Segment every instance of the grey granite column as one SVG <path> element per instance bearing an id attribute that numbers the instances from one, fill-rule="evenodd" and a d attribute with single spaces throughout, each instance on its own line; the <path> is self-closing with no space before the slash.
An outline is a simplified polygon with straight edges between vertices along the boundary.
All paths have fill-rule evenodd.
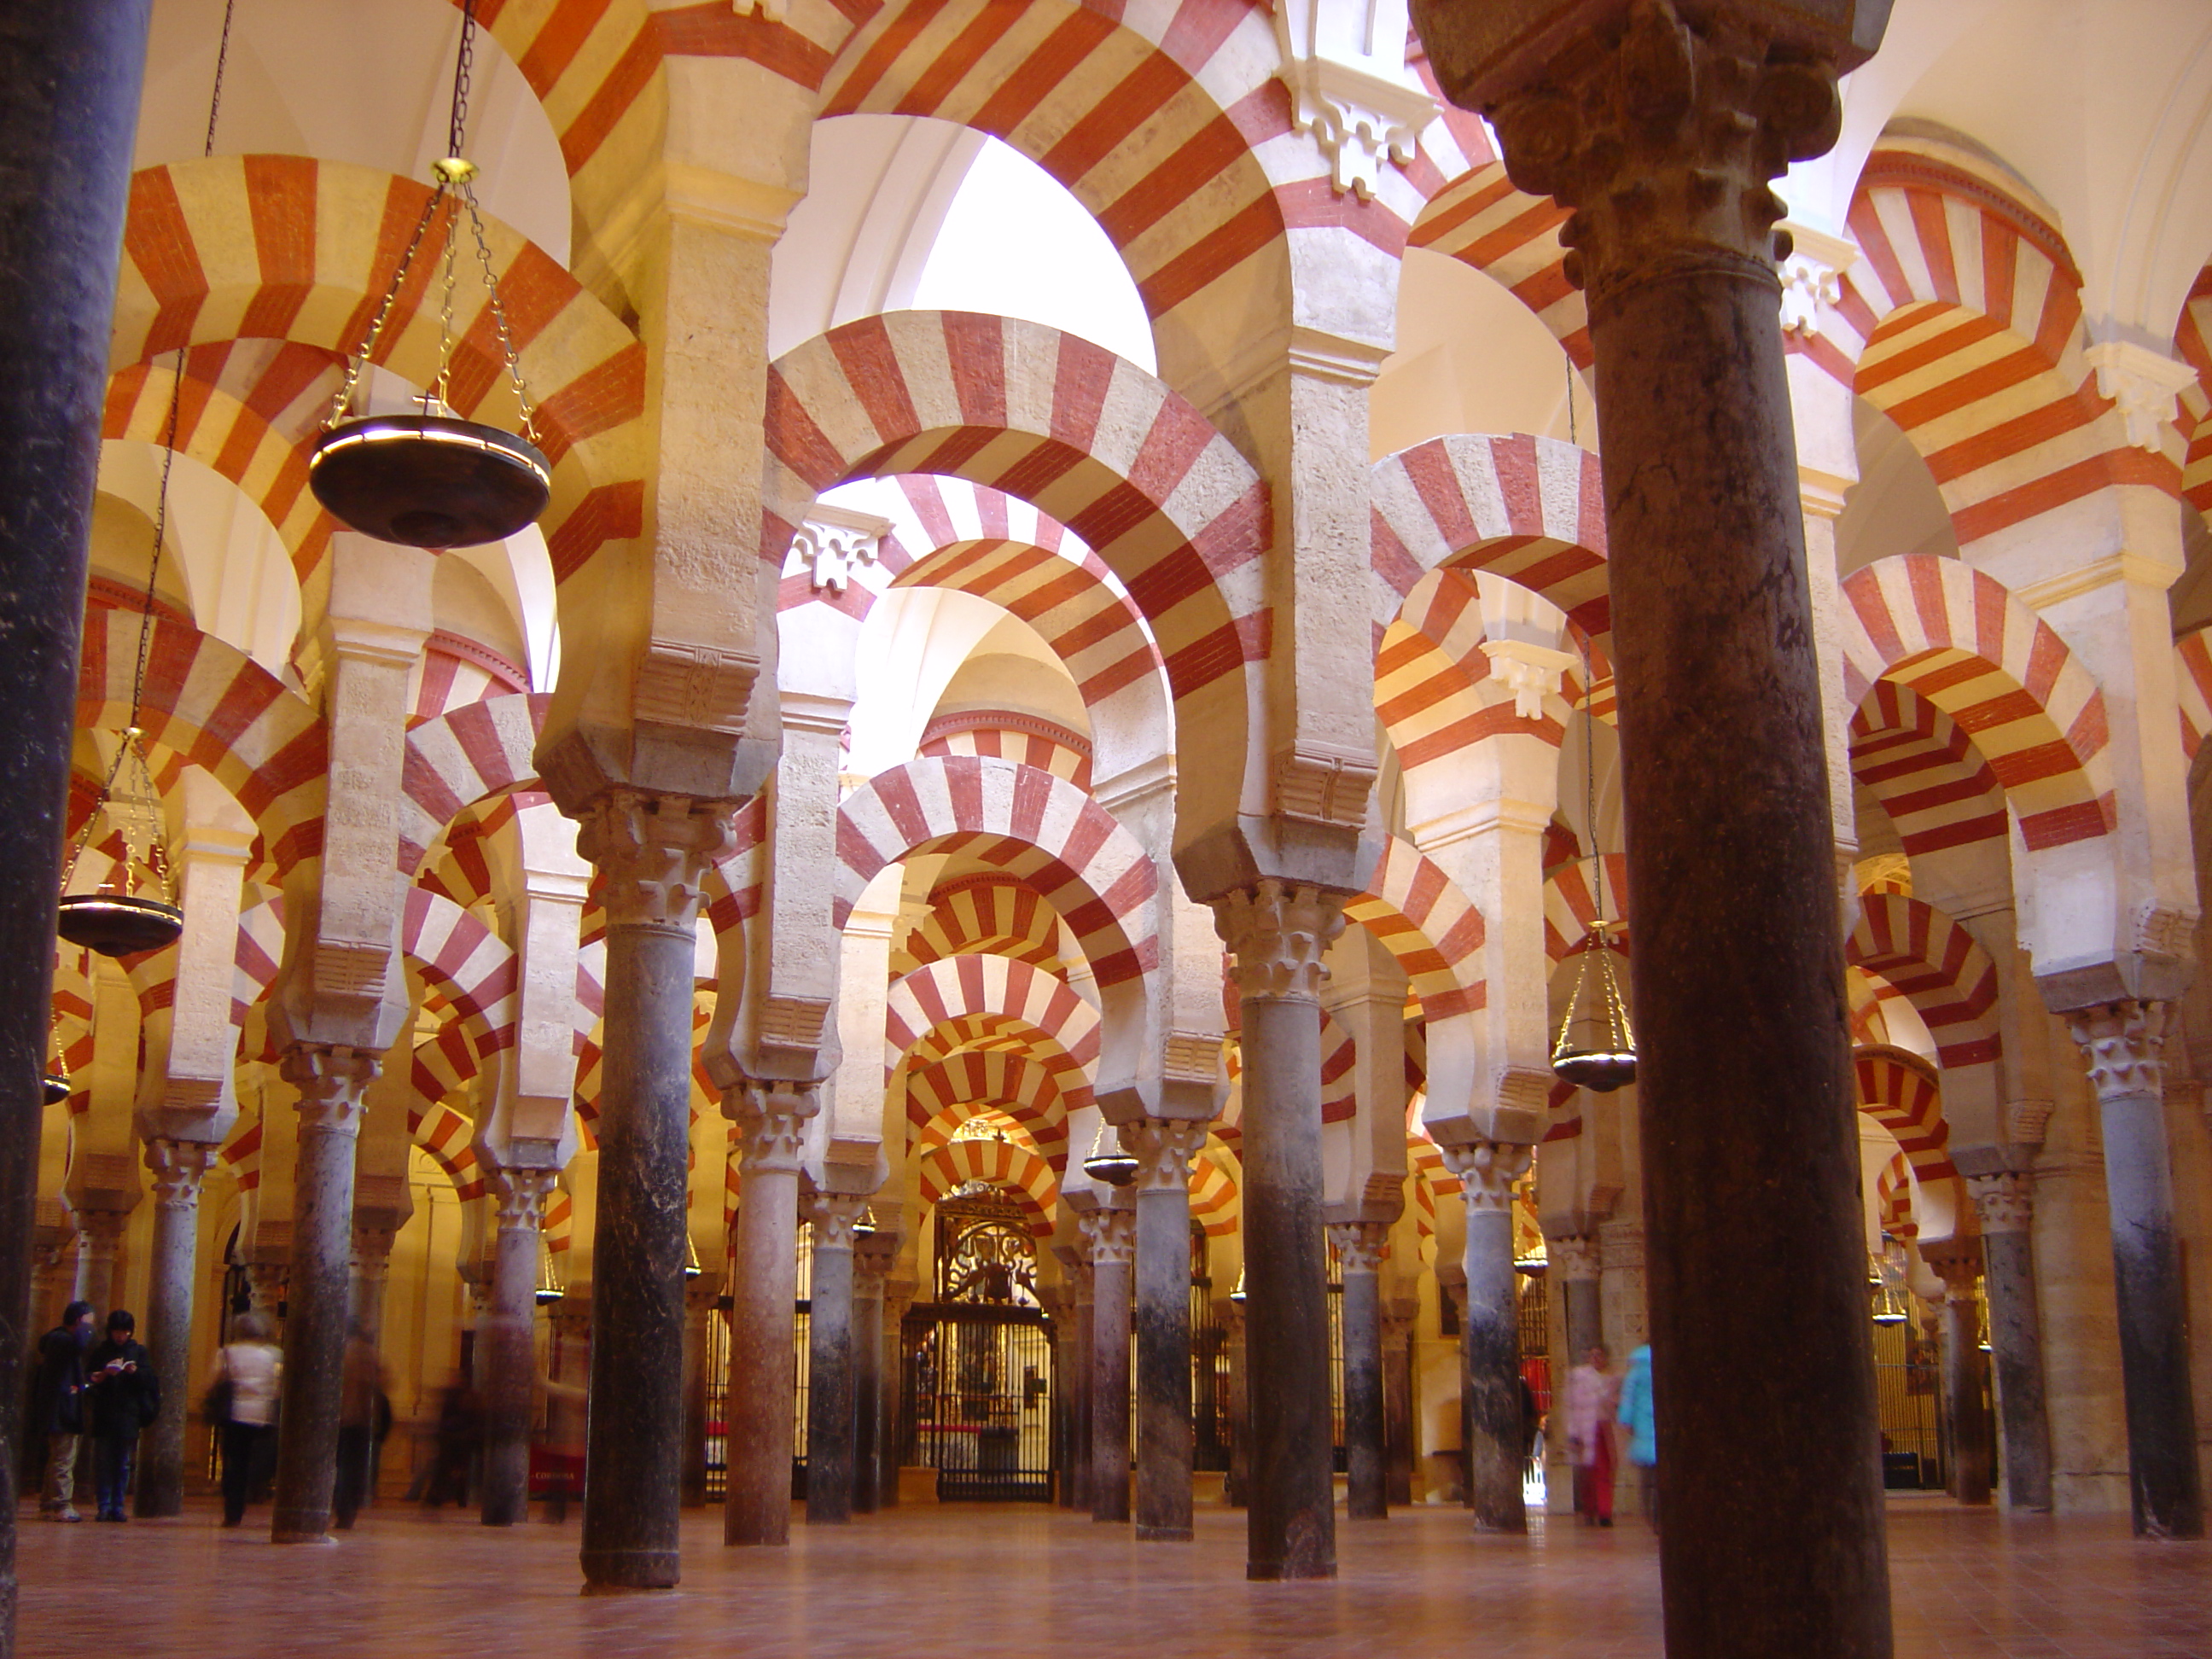
<path id="1" fill-rule="evenodd" d="M 1923 1246 L 1923 1259 L 1944 1283 L 1941 1371 L 1951 1437 L 1950 1494 L 1961 1504 L 1978 1505 L 1990 1503 L 1991 1482 L 1990 1425 L 1984 1410 L 1979 1347 L 1979 1310 L 1975 1288 L 1981 1272 L 1981 1251 L 1976 1240 L 1971 1237 Z"/>
<path id="2" fill-rule="evenodd" d="M 1415 1449 L 1414 1401 L 1411 1347 L 1418 1303 L 1411 1298 L 1396 1298 L 1386 1304 L 1382 1320 L 1382 1363 L 1386 1422 L 1386 1502 L 1391 1505 L 1406 1506 L 1413 1504 L 1413 1469 Z"/>
<path id="3" fill-rule="evenodd" d="M 1070 1285 L 1069 1311 L 1062 1329 L 1060 1385 L 1066 1395 L 1069 1425 L 1066 1466 L 1063 1469 L 1060 1492 L 1064 1506 L 1086 1511 L 1091 1508 L 1091 1360 L 1095 1306 L 1095 1282 L 1085 1245 L 1080 1247 L 1078 1259 L 1068 1265 Z"/>
<path id="4" fill-rule="evenodd" d="M 885 1279 L 883 1313 L 884 1365 L 882 1387 L 884 1400 L 880 1443 L 878 1504 L 886 1510 L 898 1506 L 900 1478 L 906 1447 L 904 1320 L 914 1299 L 914 1281 L 893 1276 Z"/>
<path id="5" fill-rule="evenodd" d="M 81 1209 L 76 1212 L 78 1247 L 74 1297 L 92 1305 L 102 1322 L 112 1308 L 114 1279 L 120 1243 L 130 1218 L 129 1212 L 101 1209 Z"/>
<path id="6" fill-rule="evenodd" d="M 349 1313 L 355 1156 L 367 1087 L 378 1073 L 380 1061 L 371 1054 L 338 1045 L 297 1045 L 281 1058 L 282 1076 L 298 1089 L 299 1124 L 286 1301 L 282 1400 L 271 1534 L 274 1543 L 319 1542 L 328 1535 L 335 1479 L 343 1359 Z"/>
<path id="7" fill-rule="evenodd" d="M 490 1184 L 497 1206 L 495 1252 L 485 1315 L 478 1324 L 477 1350 L 487 1409 L 481 1520 L 487 1526 L 507 1526 L 527 1518 L 531 1433 L 536 1386 L 535 1343 L 536 1291 L 544 1205 L 558 1176 L 552 1169 L 516 1168 L 493 1171 Z"/>
<path id="8" fill-rule="evenodd" d="M 1705 1659 L 1863 1659 L 1891 1652 L 1890 1601 L 1856 1133 L 1838 966 L 1843 956 L 1815 614 L 1810 596 L 1777 266 L 1791 251 L 1771 180 L 1832 146 L 1841 125 L 1837 76 L 1872 56 L 1889 14 L 1882 0 L 1415 0 L 1416 22 L 1446 95 L 1488 116 L 1511 182 L 1565 209 L 1564 278 L 1585 294 L 1600 422 L 1629 886 L 1637 903 L 1632 970 L 1657 1432 L 1664 1623 L 1668 1651 Z"/>
<path id="9" fill-rule="evenodd" d="M 1343 1371 L 1342 1392 L 1346 1470 L 1346 1517 L 1352 1520 L 1384 1518 L 1387 1514 L 1386 1434 L 1380 1270 L 1389 1231 L 1381 1223 L 1352 1222 L 1329 1224 L 1328 1236 L 1336 1247 L 1341 1277 L 1340 1323 Z"/>
<path id="10" fill-rule="evenodd" d="M 1602 1345 L 1601 1249 L 1596 1234 L 1563 1234 L 1547 1240 L 1547 1270 L 1553 1284 L 1560 1285 L 1563 1296 L 1563 1322 L 1567 1348 L 1565 1364 L 1554 1368 L 1562 1381 L 1569 1370 L 1585 1362 L 1589 1349 Z"/>
<path id="11" fill-rule="evenodd" d="M 884 1376 L 884 1287 L 896 1257 L 896 1242 L 893 1237 L 871 1228 L 857 1229 L 854 1249 L 853 1328 L 854 1420 L 853 1510 L 855 1514 L 872 1514 L 880 1507 L 885 1433 Z"/>
<path id="12" fill-rule="evenodd" d="M 146 1143 L 145 1164 L 151 1176 L 155 1206 L 147 1303 L 142 1332 L 156 1376 L 164 1380 L 160 1413 L 139 1441 L 135 1508 L 141 1518 L 180 1514 L 185 1419 L 192 1396 L 189 1371 L 197 1273 L 197 1229 L 202 1183 L 216 1148 L 207 1142 L 156 1139 Z"/>
<path id="13" fill-rule="evenodd" d="M 684 1348 L 684 1428 L 680 1488 L 682 1506 L 687 1509 L 700 1508 L 708 1504 L 708 1326 L 717 1294 L 704 1275 L 686 1281 Z"/>
<path id="14" fill-rule="evenodd" d="M 1249 1437 L 1247 1577 L 1255 1580 L 1334 1577 L 1335 1565 L 1331 1393 L 1322 1169 L 1319 992 L 1325 951 L 1345 926 L 1340 895 L 1267 879 L 1215 905 L 1216 927 L 1232 956 L 1231 972 L 1241 997 L 1242 1121 Z"/>
<path id="15" fill-rule="evenodd" d="M 1522 1486 L 1525 1442 L 1521 1389 L 1519 1322 L 1511 1206 L 1511 1186 L 1531 1165 L 1528 1146 L 1478 1140 L 1443 1146 L 1444 1161 L 1462 1182 L 1466 1216 L 1463 1262 L 1466 1281 L 1466 1310 L 1462 1326 L 1463 1422 L 1468 1438 L 1468 1504 L 1478 1530 L 1518 1534 L 1528 1529 Z M 1588 1300 L 1595 1308 L 1595 1253 L 1593 1249 Z"/>
<path id="16" fill-rule="evenodd" d="M 1095 1522 L 1125 1522 L 1130 1519 L 1130 1362 L 1132 1276 L 1135 1254 L 1134 1217 L 1129 1211 L 1100 1208 L 1079 1217 L 1092 1271 L 1092 1294 L 1089 1505 Z"/>
<path id="17" fill-rule="evenodd" d="M 1121 1142 L 1139 1161 L 1135 1183 L 1136 1471 L 1134 1531 L 1139 1541 L 1189 1541 L 1193 1536 L 1193 1462 L 1189 1164 L 1204 1145 L 1208 1126 L 1201 1121 L 1147 1119 L 1121 1127 Z"/>
<path id="18" fill-rule="evenodd" d="M 43 1111 L 40 1073 L 50 1032 L 53 944 L 84 614 L 88 537 L 99 461 L 118 268 L 148 35 L 150 0 L 113 0 L 113 4 L 11 6 L 0 17 L 0 220 L 9 227 L 0 252 L 0 717 L 9 738 L 0 747 L 0 1052 L 9 1058 L 0 1079 L 0 1659 L 15 1654 L 16 1474 L 21 1450 L 23 1362 L 40 1331 L 25 1329 Z"/>
<path id="19" fill-rule="evenodd" d="M 726 1484 L 724 1536 L 728 1546 L 780 1546 L 788 1543 L 794 1449 L 796 1368 L 793 1339 L 799 1170 L 806 1121 L 819 1108 L 815 1085 L 748 1081 L 725 1100 L 737 1126 L 741 1159 L 740 1201 L 732 1268 L 732 1328 L 725 1408 Z"/>
<path id="20" fill-rule="evenodd" d="M 821 1193 L 812 1198 L 808 1213 L 814 1227 L 810 1295 L 806 1520 L 810 1525 L 848 1523 L 852 1516 L 856 1443 L 856 1399 L 854 1347 L 854 1229 L 867 1202 L 864 1194 Z"/>
<path id="21" fill-rule="evenodd" d="M 591 1316 L 592 1333 L 580 1565 L 589 1594 L 670 1588 L 680 1580 L 681 1450 L 684 1429 L 682 1364 L 696 931 L 705 872 L 731 834 L 728 804 L 614 788 L 598 797 L 579 814 L 578 850 L 596 866 L 607 919 L 606 973 Z"/>
<path id="22" fill-rule="evenodd" d="M 2170 1004 L 2126 1001 L 2068 1012 L 2069 1027 L 2086 1059 L 2099 1104 L 2112 1245 L 2129 1447 L 2132 1518 L 2137 1534 L 2159 1538 L 2200 1538 L 2204 1529 L 2188 1343 L 2189 1333 L 2163 1103 L 2163 1043 Z"/>
<path id="23" fill-rule="evenodd" d="M 1999 1460 L 2007 1507 L 2046 1512 L 2051 1506 L 2051 1456 L 2032 1237 L 2033 1176 L 2027 1171 L 2008 1171 L 1969 1177 L 1968 1183 L 1980 1218 L 1995 1387 L 2002 1455 Z"/>

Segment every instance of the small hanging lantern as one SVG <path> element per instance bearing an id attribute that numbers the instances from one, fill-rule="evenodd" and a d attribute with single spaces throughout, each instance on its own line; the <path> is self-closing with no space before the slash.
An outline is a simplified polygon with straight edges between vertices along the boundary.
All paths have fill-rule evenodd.
<path id="1" fill-rule="evenodd" d="M 690 1238 L 687 1229 L 686 1259 L 683 1272 L 684 1278 L 687 1283 L 700 1277 L 703 1270 L 695 1241 Z"/>
<path id="2" fill-rule="evenodd" d="M 466 0 L 452 98 L 448 154 L 433 165 L 435 185 L 360 349 L 349 360 L 347 373 L 308 461 L 310 489 L 322 506 L 349 527 L 383 541 L 439 550 L 502 540 L 536 521 L 550 501 L 550 465 L 538 446 L 532 409 L 473 188 L 477 166 L 462 156 L 475 27 L 475 0 Z M 445 234 L 438 372 L 416 415 L 355 415 L 351 410 L 364 368 L 373 357 L 431 224 L 442 219 Z M 455 416 L 449 404 L 456 255 L 462 216 L 465 216 L 506 368 L 520 409 L 520 434 Z"/>
<path id="3" fill-rule="evenodd" d="M 1870 1260 L 1869 1288 L 1873 1292 L 1871 1318 L 1874 1324 L 1882 1327 L 1892 1327 L 1907 1322 L 1909 1313 L 1901 1287 L 1902 1272 L 1886 1259 L 1877 1257 Z"/>
<path id="4" fill-rule="evenodd" d="M 1228 1299 L 1232 1304 L 1241 1308 L 1248 1301 L 1244 1269 L 1240 1266 L 1238 1277 Z"/>
<path id="5" fill-rule="evenodd" d="M 853 1231 L 855 1240 L 875 1237 L 878 1230 L 872 1214 L 872 1206 L 865 1206 L 855 1223 Z"/>
<path id="6" fill-rule="evenodd" d="M 541 1230 L 539 1239 L 539 1262 L 534 1297 L 538 1305 L 546 1305 L 562 1299 L 565 1295 L 565 1279 L 559 1257 Z"/>
<path id="7" fill-rule="evenodd" d="M 49 1107 L 61 1103 L 68 1099 L 74 1090 L 60 1038 L 59 1017 L 58 1012 L 53 1018 L 53 1057 L 42 1079 L 43 1104 Z"/>
<path id="8" fill-rule="evenodd" d="M 1611 1092 L 1636 1080 L 1637 1064 L 1633 1033 L 1616 969 L 1607 924 L 1601 922 L 1583 937 L 1574 984 L 1553 1048 L 1552 1067 L 1563 1080 L 1601 1093 Z"/>
<path id="9" fill-rule="evenodd" d="M 160 801 L 144 751 L 142 730 L 134 723 L 126 731 L 103 785 L 99 806 L 88 815 L 70 851 L 63 878 L 65 889 L 102 816 L 124 842 L 125 852 L 97 892 L 63 895 L 58 906 L 58 933 L 65 941 L 112 958 L 159 949 L 174 942 L 181 933 L 182 914 L 177 904 L 173 868 L 165 847 Z"/>
<path id="10" fill-rule="evenodd" d="M 1110 1126 L 1102 1119 L 1092 1147 L 1082 1164 L 1085 1173 L 1096 1182 L 1115 1188 L 1127 1187 L 1133 1182 L 1139 1170 L 1137 1158 L 1120 1145 L 1118 1136 L 1109 1142 L 1108 1137 Z"/>

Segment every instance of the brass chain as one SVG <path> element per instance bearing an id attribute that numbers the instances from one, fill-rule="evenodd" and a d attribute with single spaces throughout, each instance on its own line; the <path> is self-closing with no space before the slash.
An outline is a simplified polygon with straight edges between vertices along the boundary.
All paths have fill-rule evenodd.
<path id="1" fill-rule="evenodd" d="M 534 423 L 532 406 L 497 279 L 494 273 L 487 240 L 471 184 L 465 179 L 459 188 L 467 208 L 478 258 L 504 360 L 520 405 L 522 435 L 534 446 L 539 441 Z"/>

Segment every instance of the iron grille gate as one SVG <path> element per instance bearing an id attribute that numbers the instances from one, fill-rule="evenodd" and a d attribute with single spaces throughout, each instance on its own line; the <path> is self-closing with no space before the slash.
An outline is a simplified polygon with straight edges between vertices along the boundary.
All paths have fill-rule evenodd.
<path id="1" fill-rule="evenodd" d="M 1052 1331 L 1042 1310 L 1016 1305 L 941 1304 L 917 1305 L 906 1316 L 902 1341 L 903 1463 L 935 1468 L 940 1501 L 1052 1500 Z"/>

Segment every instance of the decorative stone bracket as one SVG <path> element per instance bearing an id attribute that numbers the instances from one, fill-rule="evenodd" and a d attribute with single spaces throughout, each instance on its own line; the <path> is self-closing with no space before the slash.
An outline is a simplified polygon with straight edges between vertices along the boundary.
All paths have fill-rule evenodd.
<path id="1" fill-rule="evenodd" d="M 893 527 L 890 520 L 817 502 L 793 537 L 791 556 L 808 569 L 811 591 L 843 594 L 855 568 L 877 563 L 882 542 Z"/>
<path id="2" fill-rule="evenodd" d="M 2130 445 L 2157 453 L 2161 448 L 2164 428 L 2174 419 L 2178 395 L 2197 380 L 2195 369 L 2148 347 L 2122 339 L 2095 343 L 2086 349 L 2082 356 L 2096 373 L 2098 392 L 2117 404 Z"/>
<path id="3" fill-rule="evenodd" d="M 1437 104 L 1405 64 L 1408 25 L 1405 0 L 1367 0 L 1357 5 L 1341 0 L 1275 0 L 1275 27 L 1282 63 L 1278 73 L 1292 94 L 1294 123 L 1300 132 L 1311 132 L 1331 161 L 1334 191 L 1374 198 L 1386 160 L 1402 167 L 1411 161 L 1420 134 L 1437 115 Z"/>

